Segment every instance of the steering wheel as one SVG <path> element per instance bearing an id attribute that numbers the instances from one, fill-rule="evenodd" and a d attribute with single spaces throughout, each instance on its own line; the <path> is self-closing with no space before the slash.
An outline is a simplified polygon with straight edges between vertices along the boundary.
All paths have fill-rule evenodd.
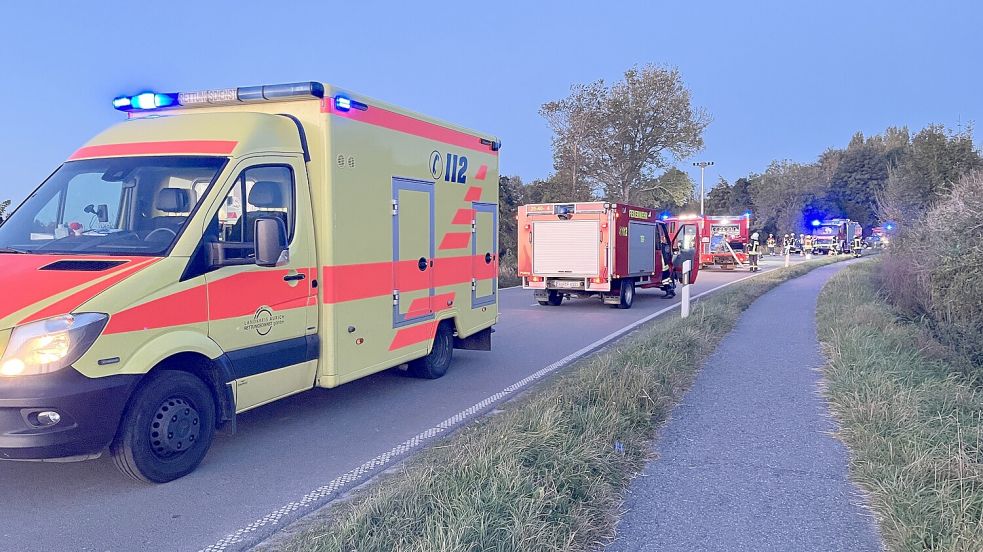
<path id="1" fill-rule="evenodd" d="M 152 241 L 151 237 L 160 232 L 166 232 L 171 234 L 173 239 L 177 237 L 176 232 L 168 228 L 161 227 L 163 228 L 158 228 L 150 232 L 144 239 L 144 241 Z"/>

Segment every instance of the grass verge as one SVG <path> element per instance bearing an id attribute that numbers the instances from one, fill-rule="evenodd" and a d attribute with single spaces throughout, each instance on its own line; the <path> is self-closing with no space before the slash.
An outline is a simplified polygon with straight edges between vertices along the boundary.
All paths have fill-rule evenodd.
<path id="1" fill-rule="evenodd" d="M 831 363 L 826 368 L 827 395 L 841 424 L 841 437 L 852 451 L 851 475 L 868 493 L 890 551 L 983 551 L 983 397 L 978 382 L 968 378 L 962 359 L 937 343 L 926 328 L 900 318 L 885 301 L 878 285 L 880 262 L 853 265 L 831 279 L 821 294 L 818 315 L 820 336 Z"/>
<path id="2" fill-rule="evenodd" d="M 702 361 L 736 323 L 741 313 L 757 298 L 776 285 L 838 259 L 821 259 L 766 273 L 724 289 L 694 304 L 689 319 L 668 315 L 602 353 L 585 360 L 540 387 L 503 407 L 503 412 L 468 427 L 417 456 L 378 483 L 369 486 L 351 500 L 331 508 L 326 515 L 311 516 L 259 548 L 290 551 L 519 551 L 592 550 L 612 535 L 625 486 L 647 459 L 650 439 L 692 381 Z"/>

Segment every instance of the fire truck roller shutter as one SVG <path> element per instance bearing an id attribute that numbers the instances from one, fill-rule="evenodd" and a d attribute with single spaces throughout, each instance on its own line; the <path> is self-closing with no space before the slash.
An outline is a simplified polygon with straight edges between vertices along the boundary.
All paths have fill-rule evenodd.
<path id="1" fill-rule="evenodd" d="M 533 236 L 533 272 L 537 274 L 564 274 L 592 276 L 598 274 L 600 251 L 599 245 L 600 225 L 597 220 L 572 220 L 570 221 L 543 221 L 534 223 Z"/>

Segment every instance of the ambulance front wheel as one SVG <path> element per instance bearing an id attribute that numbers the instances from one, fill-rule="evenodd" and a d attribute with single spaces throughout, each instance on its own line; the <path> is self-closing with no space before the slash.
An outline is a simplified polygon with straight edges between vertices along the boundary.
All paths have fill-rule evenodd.
<path id="1" fill-rule="evenodd" d="M 125 474 L 135 479 L 150 483 L 164 483 L 180 478 L 194 471 L 205 457 L 213 438 L 216 418 L 216 407 L 210 390 L 200 379 L 187 372 L 165 370 L 156 373 L 135 393 L 125 413 L 116 437 L 110 448 L 116 466 Z"/>
<path id="2" fill-rule="evenodd" d="M 431 352 L 427 356 L 410 362 L 409 367 L 410 374 L 416 377 L 426 379 L 437 379 L 445 375 L 451 363 L 454 343 L 450 323 L 444 322 L 438 325 Z"/>

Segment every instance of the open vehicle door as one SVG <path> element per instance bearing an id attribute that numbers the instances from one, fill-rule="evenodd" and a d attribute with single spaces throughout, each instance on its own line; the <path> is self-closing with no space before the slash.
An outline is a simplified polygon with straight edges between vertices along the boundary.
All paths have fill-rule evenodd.
<path id="1" fill-rule="evenodd" d="M 688 260 L 693 262 L 690 274 L 689 283 L 695 283 L 699 272 L 700 265 L 699 261 L 702 247 L 700 232 L 698 224 L 694 223 L 683 223 L 677 228 L 672 240 L 673 258 L 672 269 L 675 275 L 681 280 L 683 263 Z"/>

